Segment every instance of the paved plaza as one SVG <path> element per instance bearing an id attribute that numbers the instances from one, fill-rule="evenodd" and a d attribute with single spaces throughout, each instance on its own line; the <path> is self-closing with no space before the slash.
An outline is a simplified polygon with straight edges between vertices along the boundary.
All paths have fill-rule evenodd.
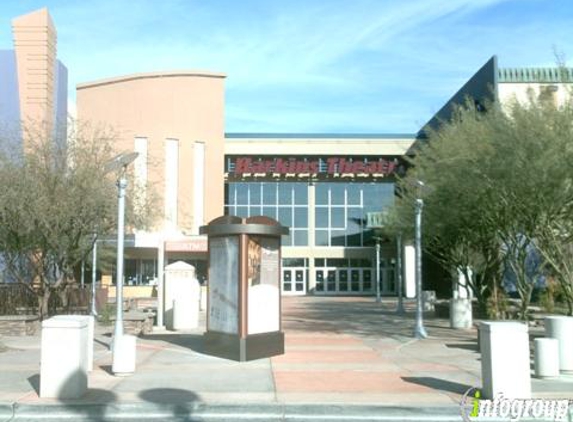
<path id="1" fill-rule="evenodd" d="M 451 330 L 447 320 L 427 316 L 425 323 L 430 338 L 419 340 L 412 339 L 414 314 L 413 303 L 408 302 L 406 316 L 396 315 L 396 299 L 386 299 L 376 304 L 372 298 L 312 297 L 285 297 L 283 301 L 283 327 L 286 338 L 286 353 L 281 356 L 241 363 L 202 354 L 202 328 L 191 332 L 178 333 L 162 330 L 137 340 L 137 371 L 130 377 L 116 377 L 111 374 L 111 353 L 108 349 L 112 327 L 97 327 L 94 370 L 89 376 L 89 391 L 83 399 L 62 401 L 38 398 L 40 353 L 40 337 L 5 337 L 1 340 L 6 349 L 0 353 L 0 419 L 15 409 L 16 420 L 32 420 L 54 415 L 54 421 L 67 412 L 76 416 L 69 419 L 110 420 L 128 414 L 137 419 L 152 418 L 155 413 L 159 421 L 166 414 L 182 420 L 210 420 L 204 415 L 235 415 L 240 421 L 251 415 L 253 420 L 283 420 L 285 409 L 299 415 L 298 421 L 313 413 L 311 420 L 322 420 L 315 415 L 320 414 L 327 420 L 334 415 L 339 420 L 377 420 L 415 420 L 460 420 L 460 400 L 469 387 L 481 387 L 481 371 L 476 330 Z M 531 379 L 535 398 L 573 398 L 573 376 L 563 376 L 553 380 Z M 193 414 L 202 415 L 206 419 L 192 419 Z M 543 334 L 532 329 L 531 336 Z"/>

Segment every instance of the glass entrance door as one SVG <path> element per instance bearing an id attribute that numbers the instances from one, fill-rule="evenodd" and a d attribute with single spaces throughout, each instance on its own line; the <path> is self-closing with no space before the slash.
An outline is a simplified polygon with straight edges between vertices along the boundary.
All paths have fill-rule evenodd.
<path id="1" fill-rule="evenodd" d="M 282 293 L 286 295 L 306 295 L 306 268 L 294 268 L 283 268 L 282 273 Z"/>

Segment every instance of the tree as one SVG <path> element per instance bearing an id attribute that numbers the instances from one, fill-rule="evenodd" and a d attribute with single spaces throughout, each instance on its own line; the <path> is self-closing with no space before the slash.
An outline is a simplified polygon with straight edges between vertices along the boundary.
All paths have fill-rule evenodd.
<path id="1" fill-rule="evenodd" d="M 45 137 L 37 126 L 31 124 L 25 130 L 23 148 L 17 151 L 11 150 L 3 145 L 15 145 L 12 139 L 1 139 L 0 170 L 0 252 L 3 258 L 5 270 L 13 280 L 25 286 L 37 296 L 39 313 L 42 318 L 48 315 L 48 301 L 53 292 L 65 294 L 70 286 L 75 283 L 74 269 L 93 249 L 94 235 L 113 233 L 116 227 L 117 191 L 115 185 L 116 175 L 107 173 L 104 166 L 114 155 L 113 147 L 116 137 L 111 131 L 84 127 L 74 131 L 64 140 Z"/>
<path id="2" fill-rule="evenodd" d="M 571 286 L 571 272 L 562 256 L 566 242 L 571 240 L 570 233 L 562 227 L 571 227 L 573 198 L 571 165 L 573 144 L 573 116 L 570 102 L 561 107 L 532 97 L 528 104 L 512 103 L 501 109 L 496 103 L 486 104 L 487 113 L 477 109 L 470 101 L 457 109 L 451 121 L 443 123 L 439 130 L 430 133 L 429 138 L 419 149 L 411 162 L 413 169 L 398 183 L 403 195 L 397 206 L 407 210 L 413 208 L 413 199 L 419 194 L 411 189 L 415 180 L 423 180 L 427 188 L 422 193 L 425 202 L 424 213 L 425 250 L 439 260 L 445 267 L 463 271 L 471 266 L 474 276 L 464 273 L 482 308 L 488 308 L 490 317 L 503 317 L 504 291 L 501 287 L 505 268 L 512 274 L 513 283 L 521 300 L 520 316 L 525 319 L 532 292 L 545 270 L 544 263 L 549 262 L 549 256 L 561 262 L 550 265 L 564 286 Z M 540 264 L 532 266 L 532 254 L 538 251 L 546 259 Z"/>

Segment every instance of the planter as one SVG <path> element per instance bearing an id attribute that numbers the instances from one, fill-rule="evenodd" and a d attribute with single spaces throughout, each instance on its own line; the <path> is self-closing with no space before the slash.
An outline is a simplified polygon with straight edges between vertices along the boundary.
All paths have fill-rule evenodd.
<path id="1" fill-rule="evenodd" d="M 472 303 L 470 299 L 464 298 L 454 298 L 450 300 L 450 327 L 454 329 L 468 329 L 472 327 Z"/>

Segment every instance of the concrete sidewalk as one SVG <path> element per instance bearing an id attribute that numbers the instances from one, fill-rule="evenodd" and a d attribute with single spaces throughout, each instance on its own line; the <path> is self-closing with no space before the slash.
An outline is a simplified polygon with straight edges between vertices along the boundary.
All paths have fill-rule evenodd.
<path id="1" fill-rule="evenodd" d="M 339 420 L 408 420 L 408 414 L 415 420 L 447 420 L 460 419 L 460 400 L 469 387 L 481 387 L 481 372 L 476 330 L 451 330 L 447 320 L 427 318 L 426 325 L 430 338 L 423 340 L 413 340 L 413 304 L 407 303 L 408 312 L 404 317 L 395 315 L 395 299 L 376 303 L 370 298 L 346 298 L 288 297 L 283 299 L 283 326 L 286 336 L 286 353 L 282 356 L 242 363 L 216 358 L 202 353 L 202 329 L 184 333 L 159 331 L 138 340 L 136 373 L 129 377 L 116 377 L 111 374 L 111 354 L 108 350 L 111 327 L 99 327 L 97 331 L 94 371 L 89 375 L 89 392 L 83 399 L 61 401 L 38 398 L 40 346 L 39 336 L 1 339 L 9 349 L 0 354 L 0 400 L 6 416 L 16 409 L 16 420 L 33 420 L 33 415 L 75 415 L 69 420 L 111 420 L 131 414 L 137 419 L 170 416 L 186 420 L 214 420 L 242 409 L 240 414 L 250 414 L 253 420 L 303 420 L 304 413 L 313 420 L 334 415 Z M 534 397 L 573 399 L 573 377 L 562 376 L 555 380 L 532 379 Z"/>

